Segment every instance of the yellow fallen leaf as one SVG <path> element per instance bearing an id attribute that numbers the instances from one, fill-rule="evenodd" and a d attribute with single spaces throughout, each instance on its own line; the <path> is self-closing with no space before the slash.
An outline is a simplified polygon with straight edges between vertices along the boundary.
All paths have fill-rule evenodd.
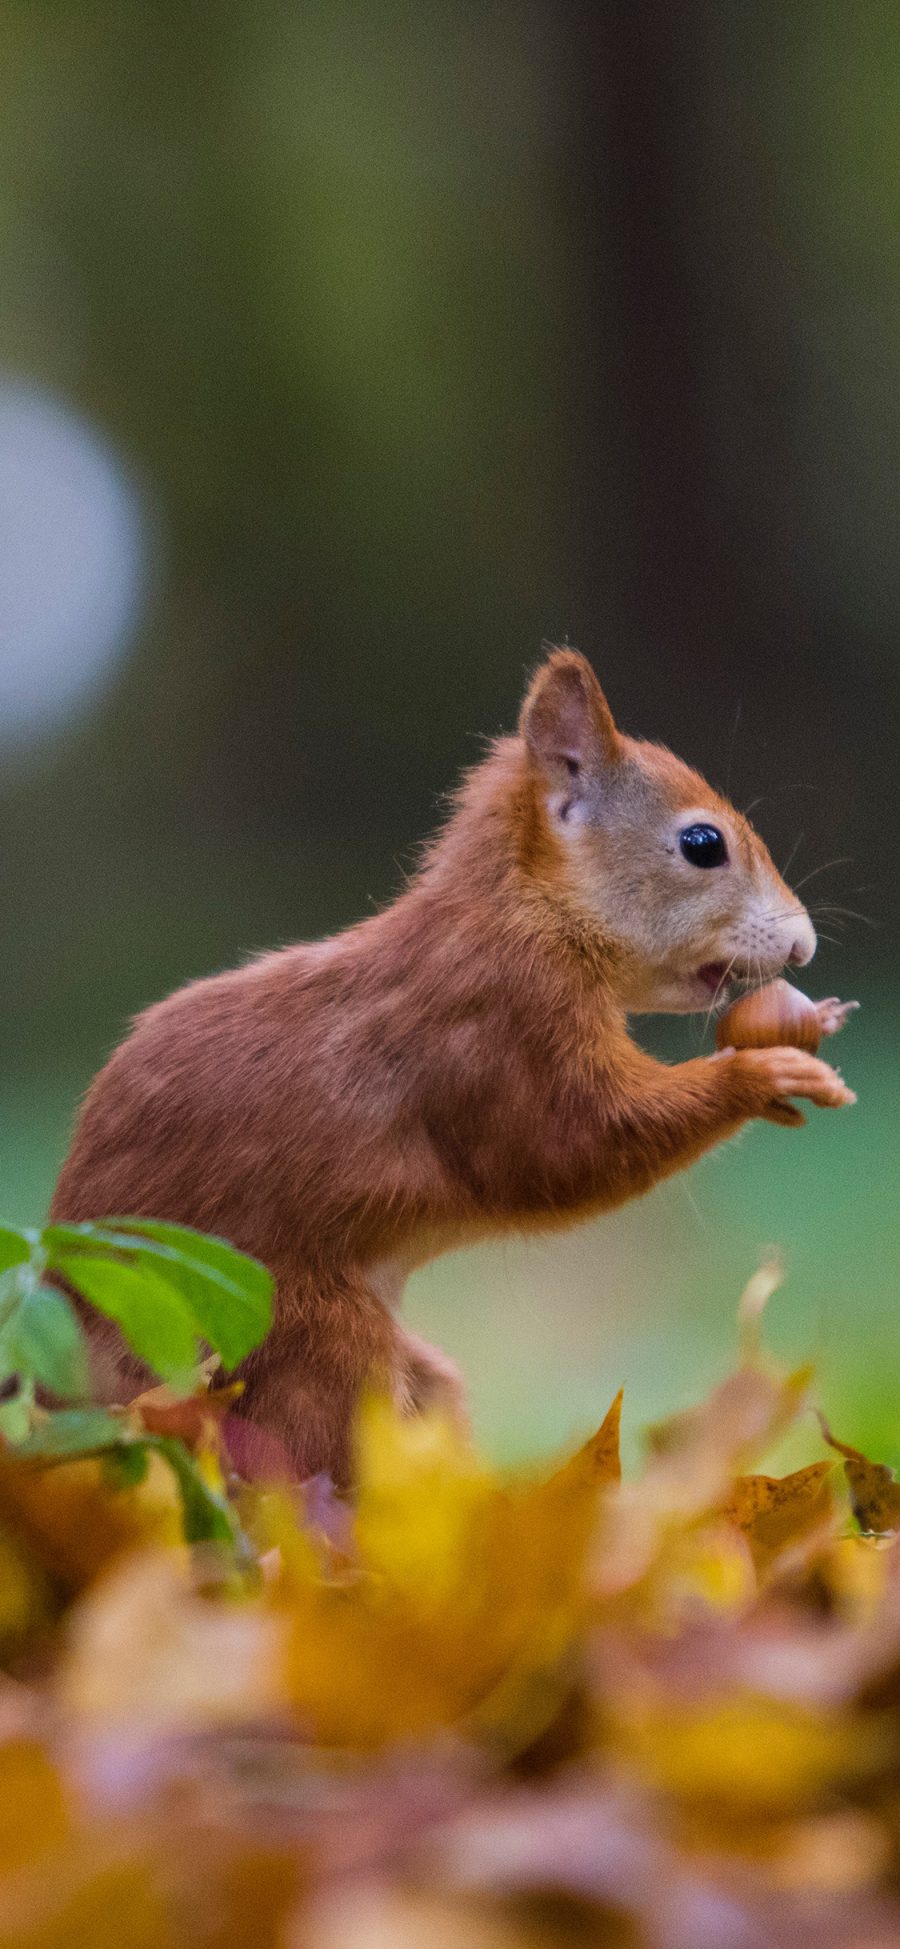
<path id="1" fill-rule="evenodd" d="M 735 1693 L 721 1700 L 689 1706 L 670 1698 L 617 1713 L 618 1739 L 622 1751 L 654 1786 L 688 1805 L 703 1806 L 724 1821 L 739 1815 L 769 1817 L 800 1814 L 834 1793 L 835 1782 L 866 1773 L 894 1748 L 881 1727 L 843 1713 L 818 1711 L 785 1700 Z"/>
<path id="2" fill-rule="evenodd" d="M 412 1417 L 401 1417 L 388 1399 L 373 1396 L 363 1403 L 357 1426 L 357 1492 L 355 1502 L 354 1536 L 359 1566 L 389 1586 L 395 1597 L 403 1592 L 414 1609 L 428 1613 L 447 1604 L 457 1587 L 461 1557 L 469 1544 L 470 1532 L 486 1510 L 494 1490 L 494 1481 L 451 1419 L 438 1412 Z"/>
<path id="3" fill-rule="evenodd" d="M 364 1408 L 358 1443 L 358 1489 L 352 1563 L 330 1571 L 319 1553 L 282 1547 L 286 1573 L 273 1592 L 291 1620 L 290 1696 L 318 1738 L 330 1743 L 371 1745 L 436 1729 L 483 1710 L 496 1728 L 498 1687 L 508 1732 L 516 1725 L 517 1700 L 528 1698 L 528 1716 L 549 1676 L 582 1625 L 591 1602 L 584 1571 L 601 1489 L 618 1477 L 618 1401 L 597 1435 L 547 1479 L 503 1478 L 484 1467 L 448 1420 L 436 1415 L 407 1420 L 380 1399 Z"/>
<path id="4" fill-rule="evenodd" d="M 0 1874 L 4 1875 L 36 1859 L 63 1841 L 70 1831 L 70 1816 L 65 1792 L 58 1770 L 39 1741 L 32 1737 L 19 1737 L 0 1742 Z"/>
<path id="5" fill-rule="evenodd" d="M 724 1612 L 738 1610 L 754 1596 L 756 1585 L 752 1560 L 746 1541 L 727 1520 L 715 1518 L 670 1535 L 654 1588 L 653 1621 L 658 1629 L 670 1630 L 697 1611 Z"/>
<path id="6" fill-rule="evenodd" d="M 881 1539 L 854 1535 L 835 1536 L 823 1560 L 822 1570 L 835 1611 L 850 1624 L 859 1626 L 869 1623 L 878 1616 L 885 1600 L 890 1552 Z"/>
<path id="7" fill-rule="evenodd" d="M 153 1864 L 139 1857 L 118 1858 L 83 1842 L 74 1842 L 4 1890 L 0 1923 L 0 1949 L 181 1949 L 183 1939 L 174 1930 L 158 1885 Z"/>
<path id="8" fill-rule="evenodd" d="M 28 1540 L 4 1524 L 0 1529 L 0 1654 L 9 1657 L 56 1614 L 59 1607 L 53 1581 L 28 1546 Z"/>
<path id="9" fill-rule="evenodd" d="M 555 1480 L 564 1475 L 572 1484 L 578 1476 L 605 1488 L 621 1481 L 620 1440 L 621 1416 L 624 1392 L 621 1388 L 613 1401 L 599 1429 L 558 1469 Z"/>
<path id="10" fill-rule="evenodd" d="M 183 1543 L 181 1500 L 174 1474 L 159 1455 L 151 1454 L 144 1482 L 130 1487 L 111 1487 L 101 1458 L 87 1457 L 64 1461 L 22 1461 L 7 1453 L 0 1454 L 0 1520 L 36 1565 L 68 1596 L 84 1588 L 116 1555 L 142 1541 L 176 1548 Z"/>

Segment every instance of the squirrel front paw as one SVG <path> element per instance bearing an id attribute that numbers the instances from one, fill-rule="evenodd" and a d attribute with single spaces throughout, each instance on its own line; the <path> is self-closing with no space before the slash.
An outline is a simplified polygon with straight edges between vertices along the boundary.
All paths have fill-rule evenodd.
<path id="1" fill-rule="evenodd" d="M 750 1113 L 781 1125 L 798 1126 L 806 1122 L 803 1113 L 788 1099 L 799 1096 L 821 1107 L 835 1108 L 854 1104 L 857 1099 L 838 1073 L 827 1063 L 805 1051 L 785 1046 L 736 1050 L 731 1057 L 742 1085 L 746 1088 L 750 1101 Z"/>

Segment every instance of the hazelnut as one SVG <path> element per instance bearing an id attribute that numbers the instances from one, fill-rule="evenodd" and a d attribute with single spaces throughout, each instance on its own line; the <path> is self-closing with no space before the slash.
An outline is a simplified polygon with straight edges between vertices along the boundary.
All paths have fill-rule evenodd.
<path id="1" fill-rule="evenodd" d="M 843 1025 L 848 1014 L 859 1006 L 856 1002 L 843 1003 L 834 997 L 815 1003 L 784 979 L 778 979 L 757 990 L 742 996 L 719 1018 L 716 1029 L 716 1042 L 718 1049 L 791 1046 L 816 1054 L 824 1036 L 836 1033 Z"/>

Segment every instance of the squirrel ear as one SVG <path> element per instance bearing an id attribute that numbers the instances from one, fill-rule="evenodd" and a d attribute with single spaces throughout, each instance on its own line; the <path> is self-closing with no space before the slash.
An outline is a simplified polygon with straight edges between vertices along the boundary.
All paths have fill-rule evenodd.
<path id="1" fill-rule="evenodd" d="M 621 741 L 605 696 L 588 661 L 578 651 L 556 648 L 536 674 L 523 703 L 518 727 L 533 760 L 554 776 L 563 774 L 572 780 L 581 773 L 596 776 L 621 759 Z"/>

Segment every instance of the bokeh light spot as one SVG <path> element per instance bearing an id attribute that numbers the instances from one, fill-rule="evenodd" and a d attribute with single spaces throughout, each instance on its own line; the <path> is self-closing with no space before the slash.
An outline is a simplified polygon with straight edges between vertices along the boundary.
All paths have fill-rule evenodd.
<path id="1" fill-rule="evenodd" d="M 137 493 L 115 451 L 80 414 L 48 391 L 14 377 L 0 378 L 0 750 L 9 753 L 57 730 L 90 705 L 113 672 L 133 634 L 145 579 L 144 523 Z"/>

